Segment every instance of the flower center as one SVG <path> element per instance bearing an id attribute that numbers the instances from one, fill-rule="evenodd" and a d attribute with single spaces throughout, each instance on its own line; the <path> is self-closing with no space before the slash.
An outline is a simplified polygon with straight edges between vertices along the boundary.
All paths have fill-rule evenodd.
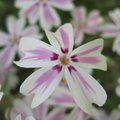
<path id="1" fill-rule="evenodd" d="M 60 58 L 61 64 L 66 65 L 70 64 L 69 63 L 69 59 L 65 56 L 64 56 Z"/>

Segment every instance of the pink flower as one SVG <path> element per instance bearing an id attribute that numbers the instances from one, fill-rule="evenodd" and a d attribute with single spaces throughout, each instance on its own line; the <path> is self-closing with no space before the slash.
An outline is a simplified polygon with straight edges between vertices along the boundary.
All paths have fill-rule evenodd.
<path id="1" fill-rule="evenodd" d="M 48 112 L 49 106 L 45 104 L 41 104 L 41 105 L 33 109 L 30 107 L 31 101 L 32 96 L 31 98 L 31 96 L 23 99 L 18 99 L 14 101 L 14 104 L 12 110 L 11 108 L 9 112 L 8 110 L 9 114 L 8 112 L 9 115 L 8 116 L 10 120 L 14 120 L 16 117 L 16 116 L 20 115 L 21 116 L 21 120 L 30 120 L 27 118 L 35 118 L 32 120 L 60 120 L 64 119 L 65 115 L 65 110 L 61 108 L 62 109 L 58 108 L 54 108 L 51 112 L 50 111 L 48 115 Z"/>
<path id="2" fill-rule="evenodd" d="M 54 26 L 56 27 L 60 25 L 61 23 L 61 21 L 57 13 L 54 9 L 54 7 L 58 8 L 62 10 L 68 11 L 73 9 L 73 7 L 72 0 L 16 0 L 16 2 L 15 3 L 17 7 L 21 9 L 20 14 L 21 15 L 27 17 L 30 23 L 33 24 L 37 22 L 39 19 L 39 22 L 42 28 L 45 29 L 45 28 L 49 29 Z"/>
<path id="3" fill-rule="evenodd" d="M 109 15 L 112 20 L 114 23 L 107 23 L 104 25 L 103 26 L 101 29 L 102 33 L 103 32 L 102 36 L 106 38 L 108 38 L 115 37 L 115 41 L 113 45 L 113 51 L 118 53 L 120 56 L 120 9 L 116 9 L 113 11 L 109 12 Z"/>
<path id="4" fill-rule="evenodd" d="M 0 53 L 0 65 L 2 70 L 6 68 L 11 65 L 11 64 L 13 61 L 15 57 L 16 51 L 21 57 L 21 54 L 18 49 L 18 45 L 21 37 L 34 37 L 38 38 L 39 37 L 38 34 L 38 28 L 36 26 L 32 26 L 25 28 L 24 29 L 26 22 L 25 24 L 25 19 L 23 18 L 18 19 L 18 21 L 15 17 L 11 16 L 9 17 L 8 17 L 7 21 L 6 25 L 7 24 L 8 33 L 3 33 L 5 32 L 0 31 L 0 46 L 4 46 L 4 48 Z"/>
<path id="5" fill-rule="evenodd" d="M 95 10 L 93 10 L 92 13 L 91 11 L 87 17 L 86 12 L 86 11 L 85 7 L 79 7 L 75 8 L 72 14 L 73 17 L 72 24 L 73 22 L 74 32 L 75 45 L 80 45 L 84 38 L 84 33 L 90 34 L 94 34 L 98 32 L 99 30 L 100 25 L 101 27 L 102 20 L 103 22 L 101 15 L 100 17 L 99 11 Z"/>
<path id="6" fill-rule="evenodd" d="M 33 94 L 35 95 L 32 102 L 32 106 L 33 108 L 44 102 L 55 90 L 59 84 L 63 77 L 64 78 L 65 78 L 76 103 L 82 110 L 90 114 L 92 103 L 96 103 L 97 105 L 102 106 L 105 102 L 107 97 L 106 93 L 103 88 L 92 76 L 85 72 L 82 68 L 94 68 L 104 70 L 106 70 L 106 63 L 105 58 L 101 53 L 101 52 L 103 48 L 103 41 L 102 39 L 98 39 L 81 46 L 74 50 L 73 49 L 73 32 L 72 25 L 70 24 L 66 24 L 62 26 L 54 33 L 47 31 L 46 30 L 46 34 L 48 38 L 51 45 L 45 43 L 39 40 L 31 38 L 23 38 L 20 42 L 19 48 L 24 54 L 25 55 L 20 61 L 16 62 L 15 61 L 16 65 L 27 68 L 41 68 L 28 77 L 21 86 L 20 88 L 20 92 L 25 95 L 29 95 Z"/>

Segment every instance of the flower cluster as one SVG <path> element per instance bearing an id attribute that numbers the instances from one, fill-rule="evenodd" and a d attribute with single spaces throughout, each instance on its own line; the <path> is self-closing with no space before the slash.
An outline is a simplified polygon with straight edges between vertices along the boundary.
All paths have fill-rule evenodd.
<path id="1" fill-rule="evenodd" d="M 115 106 L 119 104 L 117 101 L 120 96 L 120 81 L 116 82 L 112 85 L 112 81 L 106 81 L 114 76 L 113 81 L 119 78 L 120 67 L 118 65 L 116 61 L 119 63 L 120 47 L 120 8 L 109 12 L 109 17 L 112 21 L 106 19 L 99 10 L 95 9 L 87 13 L 86 7 L 77 5 L 75 1 L 71 0 L 14 0 L 14 7 L 19 9 L 17 11 L 17 16 L 11 15 L 7 17 L 5 22 L 6 30 L 1 29 L 0 32 L 0 100 L 1 105 L 0 110 L 1 112 L 3 108 L 4 115 L 0 119 L 15 120 L 87 120 L 91 119 L 98 120 L 120 120 L 120 112 L 118 107 L 108 108 L 108 116 L 105 103 L 110 104 L 109 100 L 112 94 L 114 94 Z M 113 45 L 109 42 L 111 38 L 115 38 Z M 108 52 L 111 52 L 113 56 L 109 56 Z M 113 57 L 119 58 L 115 61 Z M 100 72 L 99 70 L 107 71 L 107 72 Z M 67 20 L 63 21 L 65 16 Z M 105 107 L 99 108 L 105 104 Z M 57 30 L 54 32 L 53 32 L 55 28 Z M 107 63 L 108 65 L 108 71 L 107 70 Z M 116 92 L 117 96 L 113 93 Z M 113 92 L 111 93 L 111 88 Z"/>

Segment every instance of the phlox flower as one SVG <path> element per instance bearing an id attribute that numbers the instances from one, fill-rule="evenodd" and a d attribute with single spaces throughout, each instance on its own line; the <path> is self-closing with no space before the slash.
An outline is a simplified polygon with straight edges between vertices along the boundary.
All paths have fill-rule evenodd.
<path id="1" fill-rule="evenodd" d="M 88 119 L 90 116 L 86 113 L 81 110 L 76 104 L 70 92 L 67 88 L 68 87 L 63 86 L 59 86 L 53 94 L 47 101 L 47 104 L 55 106 L 61 106 L 65 108 L 73 108 L 72 112 L 70 113 L 69 114 L 66 118 L 66 120 L 88 120 Z"/>
<path id="2" fill-rule="evenodd" d="M 101 28 L 102 33 L 103 32 L 102 36 L 106 38 L 110 38 L 115 37 L 115 41 L 113 45 L 113 51 L 120 55 L 120 9 L 116 8 L 118 9 L 112 10 L 114 11 L 109 12 L 109 15 L 113 22 L 104 24 Z"/>
<path id="3" fill-rule="evenodd" d="M 44 103 L 45 104 L 42 104 L 39 106 L 33 109 L 30 106 L 31 102 L 31 98 L 33 97 L 29 96 L 31 97 L 27 97 L 23 99 L 17 99 L 14 101 L 13 108 L 10 109 L 10 111 L 8 111 L 8 116 L 10 120 L 14 120 L 16 117 L 16 116 L 20 115 L 21 116 L 21 120 L 32 120 L 29 118 L 33 118 L 33 120 L 64 120 L 65 115 L 64 111 L 65 113 L 65 110 L 61 108 L 62 109 L 58 108 L 55 108 L 51 111 L 48 113 L 49 106 Z"/>
<path id="4" fill-rule="evenodd" d="M 101 17 L 99 12 L 98 10 L 94 10 L 89 13 L 87 17 L 86 8 L 81 6 L 82 7 L 77 7 L 73 10 L 72 15 L 73 19 L 72 21 L 74 29 L 74 33 L 75 45 L 80 45 L 84 38 L 84 34 L 86 33 L 87 34 L 95 34 L 99 31 L 99 27 L 101 26 L 103 21 L 102 17 Z"/>
<path id="5" fill-rule="evenodd" d="M 33 108 L 44 102 L 55 90 L 63 78 L 65 79 L 76 103 L 82 110 L 88 113 L 92 112 L 91 111 L 92 103 L 96 103 L 97 105 L 102 106 L 105 102 L 107 97 L 106 93 L 101 85 L 90 75 L 81 68 L 94 68 L 104 70 L 106 70 L 106 62 L 105 58 L 101 53 L 101 52 L 103 48 L 103 40 L 99 39 L 92 41 L 73 50 L 74 38 L 72 25 L 68 23 L 60 27 L 55 33 L 46 30 L 46 34 L 48 38 L 51 45 L 48 44 L 39 40 L 31 38 L 22 38 L 19 45 L 19 49 L 24 53 L 24 56 L 20 61 L 16 62 L 15 61 L 16 65 L 27 68 L 40 68 L 27 78 L 23 83 L 20 88 L 20 92 L 25 95 L 29 95 L 34 94 L 34 97 L 31 105 Z"/>
<path id="6" fill-rule="evenodd" d="M 42 28 L 45 29 L 45 28 L 49 29 L 54 26 L 55 27 L 59 26 L 61 23 L 60 17 L 59 17 L 57 13 L 54 9 L 54 7 L 65 11 L 68 11 L 73 9 L 73 5 L 72 0 L 16 0 L 15 4 L 16 6 L 17 7 L 21 9 L 20 14 L 22 16 L 27 17 L 30 23 L 33 24 L 35 24 L 39 19 L 39 22 Z"/>
<path id="7" fill-rule="evenodd" d="M 1 100 L 3 96 L 3 92 L 0 92 L 0 100 Z M 0 91 L 1 89 L 1 84 L 0 86 Z"/>
<path id="8" fill-rule="evenodd" d="M 16 51 L 21 57 L 21 55 L 18 49 L 18 45 L 21 37 L 37 37 L 35 38 L 41 37 L 38 34 L 38 30 L 37 26 L 30 26 L 25 28 L 25 25 L 26 23 L 24 18 L 16 19 L 15 17 L 11 16 L 9 17 L 8 18 L 6 24 L 7 25 L 8 33 L 3 33 L 5 32 L 0 31 L 0 46 L 4 46 L 4 47 L 0 53 L 0 67 L 1 65 L 0 71 L 2 68 L 2 70 L 6 68 L 11 65 L 11 64 L 13 61 L 16 54 Z"/>

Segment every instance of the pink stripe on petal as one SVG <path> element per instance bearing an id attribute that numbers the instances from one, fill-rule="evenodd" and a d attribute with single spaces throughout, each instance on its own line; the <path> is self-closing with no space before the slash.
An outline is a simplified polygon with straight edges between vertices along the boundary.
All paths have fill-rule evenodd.
<path id="1" fill-rule="evenodd" d="M 64 47 L 63 49 L 62 47 L 62 52 L 68 53 L 66 52 L 68 52 L 69 44 L 69 38 L 66 32 L 61 28 L 60 31 L 61 36 L 63 41 Z"/>
<path id="2" fill-rule="evenodd" d="M 43 93 L 45 89 L 49 86 L 53 79 L 54 80 L 55 79 L 57 75 L 61 72 L 62 68 L 62 67 L 63 66 L 57 65 L 55 66 L 50 70 L 46 72 L 41 76 L 40 76 L 36 82 L 35 81 L 33 88 L 28 92 L 31 93 L 32 92 L 40 86 L 43 86 L 43 91 L 42 91 Z"/>
<path id="3" fill-rule="evenodd" d="M 73 74 L 79 78 L 79 79 L 83 84 L 86 89 L 86 90 L 90 91 L 90 90 L 95 94 L 96 94 L 96 90 L 95 92 L 94 90 L 90 85 L 83 77 L 73 66 L 71 66 L 68 68 L 71 74 Z"/>
<path id="4" fill-rule="evenodd" d="M 74 59 L 71 59 L 75 62 L 87 63 L 92 64 L 97 64 L 101 62 L 101 60 L 97 57 L 80 57 L 77 59 L 78 58 Z"/>
<path id="5" fill-rule="evenodd" d="M 102 48 L 104 46 L 99 45 L 93 48 L 88 49 L 85 51 L 78 53 L 80 54 L 74 55 L 70 58 L 75 58 L 81 56 L 89 54 Z"/>
<path id="6" fill-rule="evenodd" d="M 27 52 L 31 54 L 29 55 L 28 56 L 23 58 L 24 59 L 29 59 L 42 60 L 57 60 L 58 58 L 58 54 L 55 53 L 44 48 L 38 48 L 38 49 L 26 51 Z"/>

